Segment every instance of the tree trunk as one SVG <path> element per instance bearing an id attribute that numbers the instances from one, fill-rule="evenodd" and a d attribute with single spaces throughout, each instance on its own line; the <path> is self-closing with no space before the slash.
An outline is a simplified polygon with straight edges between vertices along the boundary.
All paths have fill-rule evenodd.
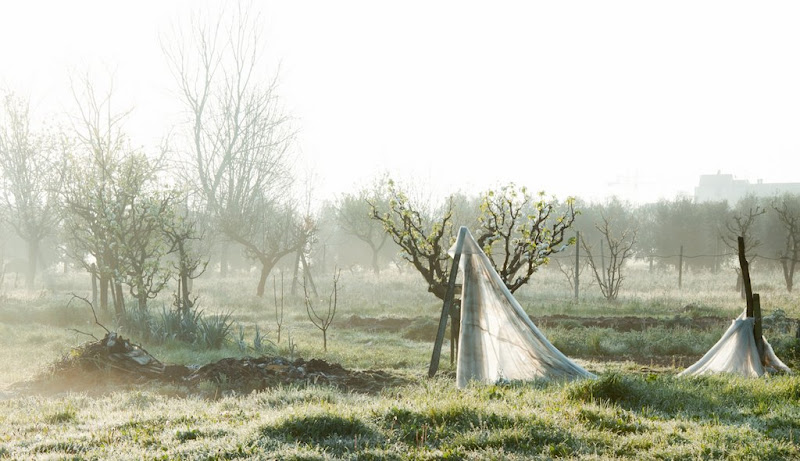
<path id="1" fill-rule="evenodd" d="M 103 311 L 108 313 L 109 301 L 109 290 L 110 280 L 108 276 L 102 273 L 101 273 L 99 277 L 100 285 L 100 306 Z"/>
<path id="2" fill-rule="evenodd" d="M 143 282 L 138 283 L 137 292 L 138 310 L 142 311 L 146 310 L 147 306 L 147 292 L 144 286 Z"/>
<path id="3" fill-rule="evenodd" d="M 298 278 L 298 273 L 300 264 L 301 250 L 298 249 L 293 270 L 293 277 L 292 284 L 290 292 L 292 296 L 296 295 L 297 290 Z"/>
<path id="4" fill-rule="evenodd" d="M 114 294 L 114 299 L 115 315 L 119 318 L 123 318 L 126 310 L 125 311 L 124 297 L 123 293 L 122 284 L 118 281 L 114 280 L 113 286 Z"/>
<path id="5" fill-rule="evenodd" d="M 180 295 L 182 299 L 181 302 L 184 310 L 187 311 L 191 308 L 191 303 L 189 295 L 189 279 L 186 273 L 182 273 L 180 277 Z"/>
<path id="6" fill-rule="evenodd" d="M 27 242 L 28 256 L 28 261 L 26 273 L 26 287 L 29 289 L 33 289 L 35 280 L 39 250 L 39 240 L 35 239 L 32 239 Z"/>
<path id="7" fill-rule="evenodd" d="M 257 289 L 257 297 L 263 297 L 265 289 L 266 282 L 269 274 L 275 263 L 270 264 L 266 259 L 259 259 L 262 265 L 259 282 Z"/>
<path id="8" fill-rule="evenodd" d="M 91 273 L 92 289 L 92 306 L 97 308 L 98 304 L 98 281 L 96 264 L 92 263 L 90 273 Z"/>
<path id="9" fill-rule="evenodd" d="M 187 257 L 183 241 L 180 241 L 178 246 L 180 262 L 179 275 L 178 298 L 179 296 L 179 309 L 185 313 L 191 308 L 191 302 L 189 298 L 190 288 L 191 290 L 189 273 L 190 269 L 187 264 L 188 256 Z"/>
<path id="10" fill-rule="evenodd" d="M 220 270 L 219 275 L 224 278 L 228 276 L 229 266 L 228 256 L 229 250 L 229 244 L 226 242 L 222 244 L 220 251 Z"/>
<path id="11" fill-rule="evenodd" d="M 788 292 L 791 292 L 791 287 L 792 283 L 790 278 L 789 271 L 788 258 L 784 255 L 780 260 L 782 268 L 786 287 Z"/>
<path id="12" fill-rule="evenodd" d="M 307 279 L 313 292 L 314 296 L 319 296 L 309 267 L 306 260 L 305 256 L 301 254 L 301 259 L 304 275 L 304 284 Z"/>
<path id="13" fill-rule="evenodd" d="M 377 249 L 373 247 L 372 250 L 372 261 L 371 261 L 374 274 L 376 275 L 380 275 L 379 256 L 379 249 Z"/>

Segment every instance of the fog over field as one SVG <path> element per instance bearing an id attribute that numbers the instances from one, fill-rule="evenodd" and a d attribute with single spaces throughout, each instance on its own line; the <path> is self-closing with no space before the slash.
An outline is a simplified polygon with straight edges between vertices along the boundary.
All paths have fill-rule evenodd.
<path id="1" fill-rule="evenodd" d="M 800 270 L 800 2 L 646 1 L 411 1 L 31 0 L 0 2 L 0 459 L 590 459 L 800 459 L 800 297 L 794 278 Z"/>
<path id="2" fill-rule="evenodd" d="M 318 200 L 347 190 L 387 170 L 399 178 L 413 178 L 443 195 L 457 189 L 476 191 L 511 181 L 563 197 L 573 195 L 592 200 L 614 195 L 638 203 L 692 193 L 700 174 L 729 173 L 749 181 L 794 182 L 799 178 L 789 165 L 800 151 L 796 128 L 800 120 L 800 63 L 798 59 L 800 5 L 787 1 L 758 4 L 719 1 L 654 3 L 631 1 L 550 3 L 544 2 L 405 2 L 399 4 L 365 1 L 255 1 L 264 31 L 260 79 L 278 75 L 278 95 L 298 132 L 294 147 L 299 171 L 313 170 Z M 184 120 L 160 41 L 178 24 L 187 22 L 192 11 L 218 11 L 228 2 L 226 15 L 235 8 L 230 2 L 146 0 L 134 3 L 95 1 L 68 2 L 33 0 L 0 6 L 0 39 L 4 45 L 0 84 L 30 99 L 36 118 L 75 113 L 69 78 L 89 73 L 100 88 L 113 78 L 116 109 L 134 109 L 124 126 L 138 144 L 153 146 L 170 132 L 177 146 L 176 124 Z"/>

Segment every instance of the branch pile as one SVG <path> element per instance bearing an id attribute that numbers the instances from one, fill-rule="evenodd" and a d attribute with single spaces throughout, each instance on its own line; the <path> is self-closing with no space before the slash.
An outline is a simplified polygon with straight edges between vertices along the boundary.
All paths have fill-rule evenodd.
<path id="1" fill-rule="evenodd" d="M 282 385 L 299 384 L 311 384 L 332 386 L 347 391 L 367 393 L 379 392 L 385 387 L 405 384 L 408 380 L 379 370 L 355 371 L 317 359 L 305 360 L 301 358 L 292 360 L 275 356 L 226 358 L 201 366 L 166 365 L 148 353 L 145 349 L 113 332 L 109 332 L 101 339 L 86 343 L 72 351 L 50 367 L 49 373 L 21 386 L 17 386 L 18 390 L 38 392 L 74 390 L 95 391 L 119 390 L 120 386 L 139 385 L 150 383 L 176 385 L 192 393 L 203 389 L 199 384 L 208 383 L 226 393 L 247 393 Z"/>

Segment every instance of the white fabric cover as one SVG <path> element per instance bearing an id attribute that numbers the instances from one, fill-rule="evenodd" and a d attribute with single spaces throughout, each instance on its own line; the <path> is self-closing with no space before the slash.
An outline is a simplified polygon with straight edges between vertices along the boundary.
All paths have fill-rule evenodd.
<path id="1" fill-rule="evenodd" d="M 768 372 L 781 371 L 791 373 L 790 369 L 777 357 L 765 337 L 763 339 L 764 345 L 765 365 L 761 363 L 753 332 L 755 319 L 743 313 L 731 323 L 731 325 L 716 344 L 697 362 L 679 374 L 679 376 L 686 376 L 719 373 L 729 373 L 749 377 L 758 377 Z"/>
<path id="2" fill-rule="evenodd" d="M 509 380 L 569 380 L 577 378 L 596 378 L 593 374 L 579 366 L 554 347 L 537 328 L 504 284 L 486 255 L 467 230 L 463 244 L 460 265 L 463 272 L 461 322 L 457 368 L 457 386 L 462 389 L 471 381 L 493 383 Z"/>

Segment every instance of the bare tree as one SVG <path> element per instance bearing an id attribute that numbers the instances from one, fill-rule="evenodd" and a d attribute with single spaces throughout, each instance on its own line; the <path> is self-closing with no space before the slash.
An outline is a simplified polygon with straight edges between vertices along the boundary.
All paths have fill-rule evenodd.
<path id="1" fill-rule="evenodd" d="M 187 316 L 195 304 L 197 299 L 192 299 L 190 295 L 191 287 L 191 281 L 204 273 L 207 267 L 208 260 L 203 257 L 203 252 L 198 250 L 196 243 L 202 239 L 202 235 L 197 229 L 197 219 L 191 216 L 187 206 L 175 206 L 165 221 L 163 231 L 170 246 L 169 253 L 175 253 L 177 261 L 173 261 L 173 268 L 178 285 L 174 303 L 179 312 Z"/>
<path id="2" fill-rule="evenodd" d="M 745 241 L 745 248 L 750 256 L 754 250 L 761 245 L 761 242 L 756 236 L 754 232 L 754 226 L 758 217 L 766 213 L 766 209 L 757 204 L 751 203 L 749 207 L 745 204 L 740 210 L 734 212 L 730 219 L 725 223 L 726 233 L 722 233 L 720 236 L 726 246 L 734 251 L 738 251 L 738 245 L 737 240 L 739 236 L 743 237 Z"/>
<path id="3" fill-rule="evenodd" d="M 287 196 L 292 181 L 289 150 L 295 136 L 289 119 L 278 103 L 277 78 L 265 81 L 260 77 L 267 73 L 260 63 L 261 38 L 257 16 L 238 3 L 232 15 L 219 14 L 216 20 L 203 20 L 194 15 L 191 24 L 185 29 L 177 28 L 169 41 L 165 39 L 163 49 L 179 88 L 182 101 L 190 116 L 191 138 L 191 172 L 202 193 L 209 211 L 216 219 L 220 229 L 231 241 L 241 244 L 249 256 L 261 263 L 262 269 L 256 294 L 262 297 L 267 276 L 277 260 L 296 249 L 296 241 L 287 239 L 289 230 L 297 227 L 286 218 L 294 215 Z M 226 17 L 233 17 L 230 23 L 222 22 Z"/>
<path id="4" fill-rule="evenodd" d="M 386 209 L 388 202 L 383 190 L 377 184 L 371 188 L 364 187 L 354 193 L 345 194 L 339 199 L 336 207 L 337 211 L 337 221 L 340 227 L 348 234 L 354 236 L 369 247 L 371 251 L 371 263 L 373 271 L 376 275 L 380 274 L 379 254 L 389 240 L 389 234 L 383 231 L 382 225 L 371 217 L 370 202 L 379 208 Z"/>
<path id="5" fill-rule="evenodd" d="M 67 158 L 63 196 L 65 207 L 65 221 L 64 230 L 70 256 L 88 271 L 92 271 L 95 263 L 100 284 L 100 306 L 106 311 L 110 294 L 114 302 L 115 314 L 120 318 L 125 311 L 122 293 L 122 277 L 123 271 L 119 246 L 114 243 L 114 226 L 119 225 L 116 217 L 121 215 L 114 185 L 117 180 L 122 159 L 130 149 L 128 140 L 122 129 L 123 123 L 129 112 L 114 112 L 112 105 L 113 87 L 99 98 L 91 82 L 86 78 L 79 83 L 73 82 L 73 95 L 78 107 L 78 113 L 74 123 L 75 145 Z M 87 260 L 87 254 L 93 258 Z"/>
<path id="6" fill-rule="evenodd" d="M 788 292 L 792 292 L 793 286 L 793 278 L 797 263 L 800 262 L 800 197 L 786 194 L 773 202 L 773 208 L 776 212 L 785 232 L 785 244 L 783 253 L 781 254 L 780 261 L 783 271 L 786 287 Z"/>
<path id="7" fill-rule="evenodd" d="M 165 230 L 169 224 L 169 219 L 177 200 L 177 192 L 169 190 L 157 190 L 155 182 L 155 174 L 158 169 L 158 163 L 149 161 L 144 155 L 134 154 L 126 157 L 122 162 L 119 175 L 115 184 L 115 196 L 119 212 L 115 217 L 112 239 L 117 244 L 121 262 L 122 279 L 129 287 L 130 294 L 137 300 L 138 308 L 144 310 L 149 299 L 154 299 L 166 285 L 171 276 L 169 267 L 163 260 L 167 254 L 175 249 L 165 237 Z"/>
<path id="8" fill-rule="evenodd" d="M 303 286 L 308 317 L 315 326 L 323 332 L 323 343 L 324 351 L 327 352 L 327 332 L 335 317 L 338 299 L 338 281 L 342 270 L 334 269 L 333 282 L 333 286 L 331 292 L 327 301 L 327 305 L 325 311 L 314 309 L 313 303 L 304 282 Z"/>
<path id="9" fill-rule="evenodd" d="M 140 309 L 146 309 L 147 300 L 156 296 L 166 284 L 169 277 L 168 268 L 161 259 L 171 250 L 164 236 L 165 218 L 175 202 L 176 192 L 161 189 L 156 180 L 166 151 L 164 146 L 155 158 L 150 158 L 131 146 L 122 126 L 128 112 L 115 113 L 112 104 L 113 88 L 99 98 L 90 80 L 84 79 L 80 88 L 72 86 L 79 112 L 75 122 L 76 146 L 67 160 L 66 174 L 68 179 L 64 187 L 65 219 L 65 232 L 73 258 L 88 270 L 94 271 L 92 264 L 96 265 L 100 281 L 100 305 L 107 309 L 110 287 L 116 316 L 121 319 L 126 312 L 123 285 L 127 285 L 130 293 L 136 300 Z M 94 261 L 86 258 L 87 253 L 93 257 Z"/>
<path id="10" fill-rule="evenodd" d="M 43 132 L 34 131 L 31 125 L 29 103 L 9 93 L 4 98 L 4 115 L 0 129 L 0 172 L 2 176 L 1 192 L 7 212 L 3 217 L 27 244 L 27 261 L 26 282 L 27 288 L 32 288 L 36 276 L 40 245 L 43 239 L 53 233 L 60 218 L 60 207 L 58 197 L 61 185 L 60 163 L 61 145 L 54 137 Z"/>
<path id="11" fill-rule="evenodd" d="M 545 200 L 543 191 L 535 199 L 525 187 L 518 188 L 511 183 L 497 191 L 489 191 L 484 194 L 481 206 L 482 214 L 480 220 L 481 226 L 478 232 L 477 243 L 482 247 L 505 284 L 512 293 L 528 282 L 533 273 L 537 271 L 540 266 L 548 264 L 550 256 L 575 243 L 575 237 L 566 237 L 565 232 L 574 224 L 576 213 L 574 206 L 574 199 L 568 199 L 560 210 L 555 200 L 549 201 Z"/>
<path id="12" fill-rule="evenodd" d="M 278 297 L 277 282 L 275 276 L 273 276 L 273 288 L 275 312 L 275 317 L 277 329 L 277 343 L 280 343 L 282 328 L 284 321 L 284 282 L 283 273 L 281 273 L 281 280 L 280 301 Z"/>
<path id="13" fill-rule="evenodd" d="M 755 255 L 754 251 L 761 245 L 761 241 L 756 237 L 755 230 L 756 219 L 760 216 L 766 214 L 766 209 L 757 204 L 755 197 L 749 196 L 739 202 L 738 208 L 726 223 L 725 226 L 727 232 L 719 235 L 723 242 L 727 247 L 737 252 L 739 251 L 738 240 L 740 237 L 744 239 L 745 253 L 745 257 L 749 259 Z M 736 289 L 741 293 L 743 299 L 745 296 L 743 277 L 740 268 L 736 266 L 735 270 L 737 275 Z"/>
<path id="14" fill-rule="evenodd" d="M 601 214 L 601 222 L 595 224 L 602 236 L 601 245 L 608 247 L 608 264 L 604 262 L 605 254 L 599 263 L 596 258 L 596 254 L 592 253 L 593 248 L 582 239 L 582 245 L 587 253 L 589 264 L 594 274 L 602 293 L 607 300 L 616 300 L 624 278 L 622 270 L 624 264 L 633 253 L 633 248 L 636 242 L 637 231 L 635 227 L 625 227 L 621 232 L 614 229 L 609 219 L 605 214 Z M 600 248 L 604 252 L 603 247 Z"/>

